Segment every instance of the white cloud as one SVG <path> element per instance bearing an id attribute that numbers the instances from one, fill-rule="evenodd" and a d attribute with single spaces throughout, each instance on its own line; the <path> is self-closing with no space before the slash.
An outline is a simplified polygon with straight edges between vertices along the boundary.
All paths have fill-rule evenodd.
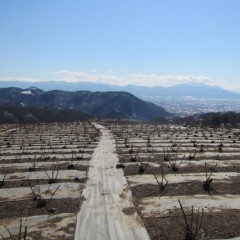
<path id="1" fill-rule="evenodd" d="M 70 82 L 85 82 L 102 83 L 118 85 L 124 85 L 128 84 L 125 78 L 117 76 L 111 73 L 103 74 L 101 74 L 93 72 L 89 73 L 83 72 L 70 72 L 66 70 L 62 71 L 60 71 L 52 73 L 57 77 L 55 77 L 56 79 L 54 80 L 60 80 Z"/>
<path id="2" fill-rule="evenodd" d="M 15 81 L 30 82 L 36 82 L 40 81 L 39 79 L 28 77 L 24 77 L 15 76 L 11 77 L 0 77 L 0 81 Z"/>
<path id="3" fill-rule="evenodd" d="M 44 79 L 45 82 L 50 80 L 72 82 L 83 82 L 102 83 L 107 84 L 124 86 L 125 85 L 132 84 L 140 86 L 172 86 L 183 83 L 204 83 L 210 85 L 214 85 L 222 87 L 222 88 L 234 91 L 240 91 L 240 84 L 237 83 L 223 82 L 216 81 L 212 78 L 208 76 L 181 75 L 171 75 L 149 74 L 138 74 L 134 73 L 123 76 L 118 75 L 117 73 L 109 70 L 105 73 L 99 73 L 95 70 L 91 70 L 90 72 L 74 72 L 66 70 L 61 71 L 53 72 L 50 79 Z M 16 81 L 33 82 L 44 81 L 40 79 L 29 77 L 9 76 L 11 77 L 0 77 L 0 81 Z"/>
<path id="4" fill-rule="evenodd" d="M 171 86 L 182 83 L 188 83 L 192 82 L 199 83 L 204 83 L 213 85 L 214 81 L 210 77 L 204 76 L 180 75 L 169 75 L 147 74 L 129 74 L 125 76 L 119 76 L 114 72 L 107 71 L 109 73 L 103 74 L 93 72 L 89 73 L 83 72 L 72 72 L 65 70 L 63 71 L 54 72 L 55 80 L 61 80 L 69 82 L 88 82 L 101 83 L 119 85 L 125 85 L 132 84 L 142 86 Z"/>
<path id="5" fill-rule="evenodd" d="M 238 92 L 240 92 L 240 83 L 236 83 L 222 82 L 217 83 L 219 84 L 214 84 L 217 85 L 227 90 Z"/>
<path id="6" fill-rule="evenodd" d="M 147 84 L 149 86 L 171 86 L 182 83 L 191 83 L 189 82 L 202 83 L 210 84 L 214 81 L 209 77 L 203 76 L 181 75 L 162 75 L 152 74 L 148 75 L 136 74 L 130 74 L 129 76 L 131 80 L 135 80 L 133 81 L 138 85 L 143 85 Z"/>

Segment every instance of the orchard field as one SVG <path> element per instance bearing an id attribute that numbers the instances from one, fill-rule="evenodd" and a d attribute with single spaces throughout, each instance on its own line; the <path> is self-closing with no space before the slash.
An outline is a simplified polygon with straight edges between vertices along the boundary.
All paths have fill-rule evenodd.
<path id="1" fill-rule="evenodd" d="M 99 139 L 99 132 L 93 125 L 86 123 L 75 123 L 71 124 L 59 123 L 52 124 L 28 125 L 1 125 L 0 141 L 0 236 L 4 239 L 12 239 L 11 234 L 14 239 L 24 239 L 24 234 L 26 234 L 28 239 L 73 239 L 76 223 L 76 215 L 78 212 L 82 201 L 81 194 L 86 182 L 89 165 L 89 161 Z"/>
<path id="2" fill-rule="evenodd" d="M 240 129 L 229 129 L 221 128 L 217 129 L 194 127 L 186 127 L 174 125 L 163 125 L 144 123 L 113 123 L 108 125 L 112 130 L 116 140 L 119 163 L 118 167 L 123 169 L 132 193 L 136 209 L 142 218 L 150 235 L 151 239 L 195 239 L 227 239 L 240 236 Z"/>
<path id="3" fill-rule="evenodd" d="M 98 239 L 121 239 L 138 234 L 138 239 L 229 239 L 240 236 L 240 129 L 188 127 L 177 125 L 156 124 L 150 123 L 106 121 L 99 124 L 85 123 L 56 123 L 32 125 L 5 124 L 0 126 L 0 239 L 94 239 L 87 234 L 94 233 L 105 237 Z M 98 215 L 104 215 L 103 221 Z"/>

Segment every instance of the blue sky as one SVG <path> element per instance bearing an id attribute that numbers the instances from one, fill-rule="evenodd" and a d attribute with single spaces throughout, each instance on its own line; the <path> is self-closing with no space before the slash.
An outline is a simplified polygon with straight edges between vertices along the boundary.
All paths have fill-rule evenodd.
<path id="1" fill-rule="evenodd" d="M 80 0 L 1 0 L 0 8 L 0 80 L 9 80 L 13 79 L 30 81 L 41 80 L 89 81 L 115 84 L 162 85 L 166 86 L 184 82 L 203 82 L 213 85 L 219 85 L 229 89 L 240 90 L 240 0 L 234 0 Z"/>

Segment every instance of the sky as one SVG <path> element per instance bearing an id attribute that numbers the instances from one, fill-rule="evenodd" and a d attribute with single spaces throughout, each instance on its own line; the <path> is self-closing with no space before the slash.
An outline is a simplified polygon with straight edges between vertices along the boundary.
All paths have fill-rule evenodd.
<path id="1" fill-rule="evenodd" d="M 231 90 L 240 91 L 240 0 L 234 0 L 20 0 L 0 0 L 0 80 L 42 81 L 57 80 L 73 82 L 83 81 L 124 85 L 131 84 L 147 86 L 170 86 L 181 83 L 194 82 L 220 86 Z"/>

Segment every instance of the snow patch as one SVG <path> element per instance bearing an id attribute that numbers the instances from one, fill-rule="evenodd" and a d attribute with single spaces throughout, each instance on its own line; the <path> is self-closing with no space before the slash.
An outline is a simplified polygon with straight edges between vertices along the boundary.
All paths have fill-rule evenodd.
<path id="1" fill-rule="evenodd" d="M 24 90 L 26 91 L 22 91 L 21 94 L 32 95 L 34 95 L 31 90 Z"/>

